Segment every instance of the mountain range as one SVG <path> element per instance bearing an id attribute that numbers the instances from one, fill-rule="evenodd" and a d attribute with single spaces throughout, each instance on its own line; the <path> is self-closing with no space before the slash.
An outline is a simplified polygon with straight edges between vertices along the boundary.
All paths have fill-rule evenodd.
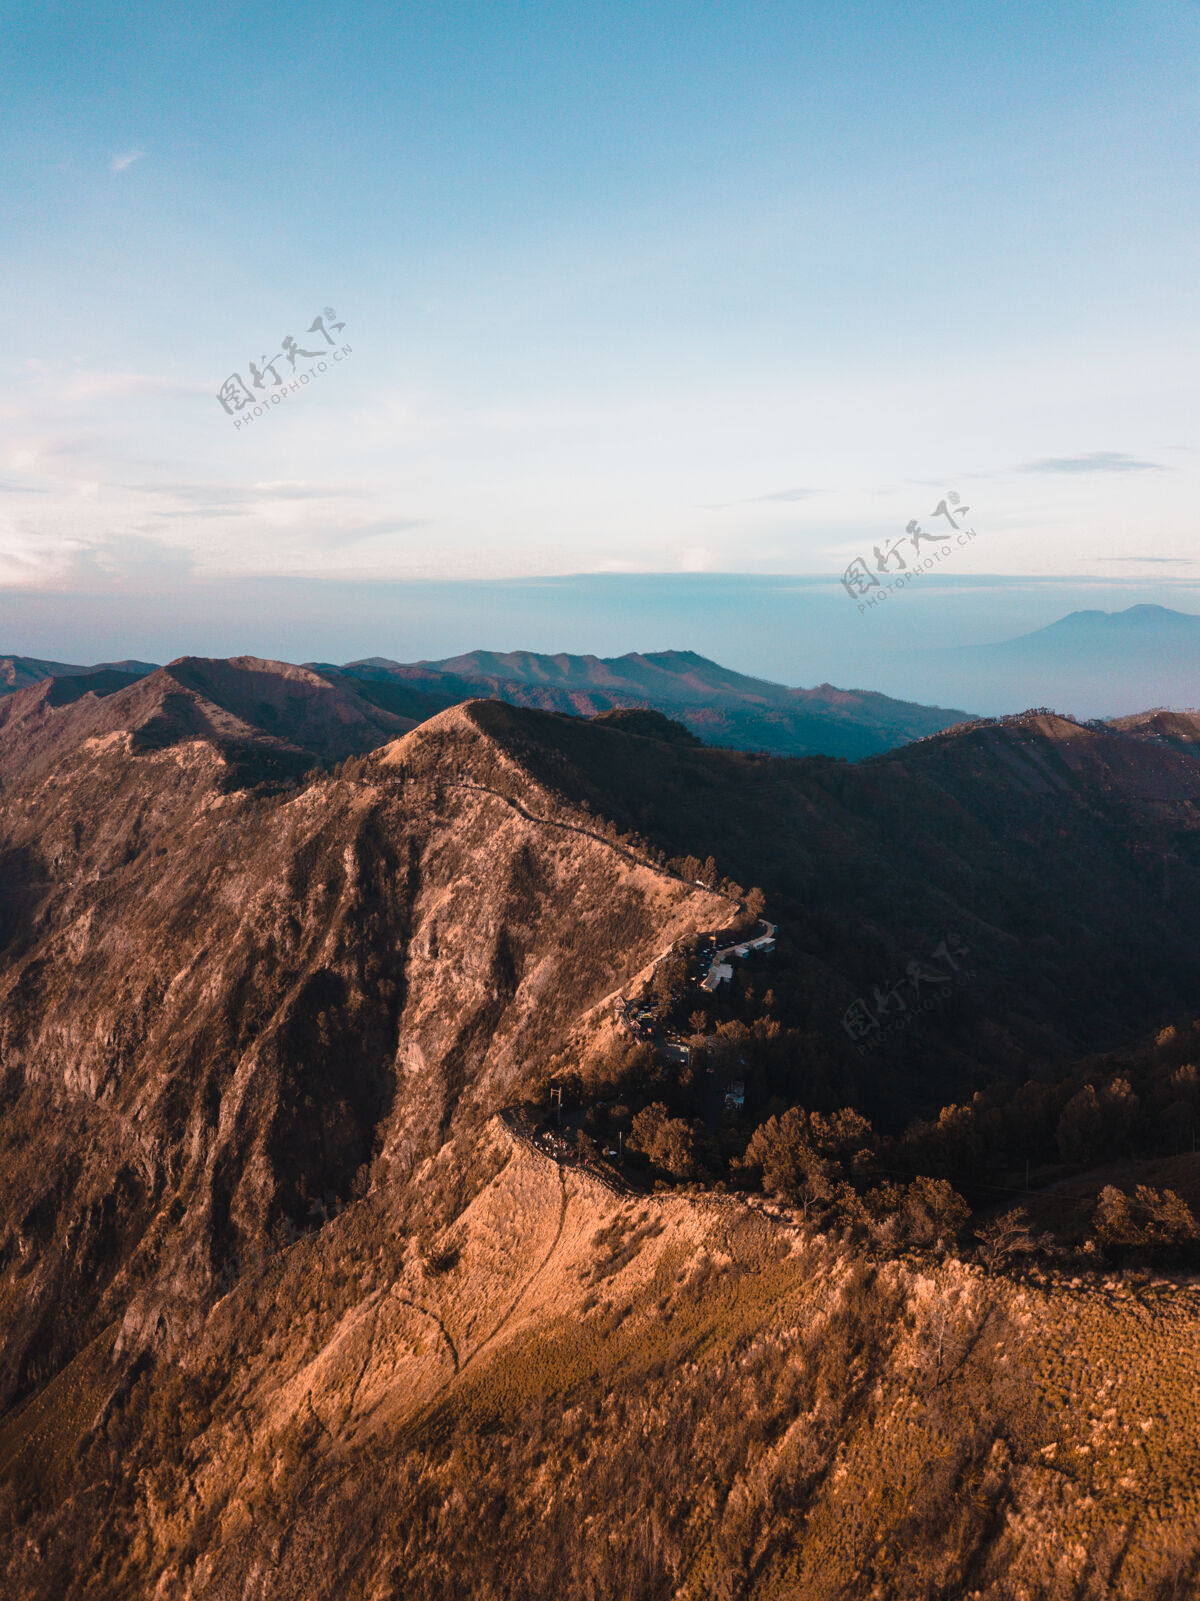
<path id="1" fill-rule="evenodd" d="M 951 725 L 971 712 L 1003 716 L 1040 703 L 1081 718 L 1132 716 L 1151 708 L 1191 709 L 1200 704 L 1200 616 L 1145 603 L 1114 612 L 1093 609 L 1073 612 L 1038 630 L 1012 638 L 914 651 L 885 647 L 868 631 L 827 642 L 826 653 L 839 662 L 842 681 L 883 685 L 887 693 L 821 684 L 802 690 L 728 669 L 692 651 L 632 652 L 620 657 L 480 651 L 438 660 L 403 663 L 376 656 L 347 663 L 313 662 L 306 664 L 342 688 L 400 716 L 419 721 L 450 705 L 479 696 L 587 715 L 610 708 L 647 705 L 683 723 L 706 742 L 791 755 L 826 754 L 858 759 Z M 0 697 L 50 677 L 78 677 L 98 669 L 12 655 L 0 660 Z M 148 662 L 116 661 L 101 665 L 108 670 L 142 677 L 154 668 Z M 780 609 L 776 621 L 781 635 L 804 624 Z M 781 647 L 773 635 L 768 658 L 780 660 Z M 747 637 L 745 655 L 753 660 L 758 642 Z M 943 608 L 939 621 L 948 628 L 952 621 Z"/>
<path id="2" fill-rule="evenodd" d="M 797 690 L 730 671 L 691 652 L 634 653 L 617 659 L 518 652 L 503 654 L 481 651 L 437 662 L 403 664 L 376 657 L 340 666 L 315 662 L 291 672 L 318 675 L 340 692 L 338 718 L 378 723 L 392 733 L 469 699 L 485 697 L 582 715 L 623 708 L 649 707 L 677 719 L 709 743 L 795 755 L 828 754 L 854 759 L 936 731 L 962 719 L 965 713 L 901 702 L 873 692 L 839 690 L 828 684 Z M 0 680 L 12 691 L 56 680 L 56 705 L 86 692 L 87 682 L 102 696 L 156 671 L 152 664 L 126 662 L 85 669 L 13 656 L 0 661 Z M 204 674 L 219 674 L 219 668 L 188 657 L 167 668 L 185 690 L 198 691 Z M 207 686 L 219 696 L 223 689 L 214 681 Z"/>
<path id="3" fill-rule="evenodd" d="M 1035 1285 L 983 1272 L 945 1242 L 968 1212 L 943 1177 L 950 1171 L 984 1213 L 1019 1161 L 1055 1179 L 1063 1150 L 1101 1153 L 1160 1091 L 1168 1143 L 1191 1114 L 1190 1019 L 1200 1011 L 1200 773 L 1187 723 L 1088 726 L 1049 713 L 967 723 L 855 763 L 711 748 L 655 710 L 614 706 L 589 717 L 475 698 L 414 721 L 352 687 L 396 682 L 243 658 L 46 679 L 8 697 L 0 724 L 0 1306 L 0 1570 L 6 1595 L 37 1598 L 589 1594 L 897 1595 L 1008 1594 L 1011 1575 L 1055 1573 L 1063 1594 L 1153 1595 L 1193 1559 L 1198 1388 L 1169 1353 L 1200 1334 L 1200 1308 L 1183 1285 L 1153 1305 L 1083 1286 L 1084 1256 Z M 781 1117 L 800 1106 L 825 1146 L 816 1177 L 764 1178 Z M 711 994 L 697 985 L 711 936 L 750 937 L 761 915 L 776 941 Z M 1159 1040 L 1149 1066 L 1106 1067 L 1096 1055 Z M 624 1174 L 590 1156 L 587 1130 L 632 1152 Z M 1164 1510 L 1143 1534 L 1129 1521 L 1130 1484 Z M 1097 1585 L 1070 1590 L 1076 1549 L 1090 1553 Z M 613 697 L 665 668 L 636 658 Z M 556 695 L 598 667 L 555 666 Z M 686 663 L 702 697 L 708 664 Z"/>

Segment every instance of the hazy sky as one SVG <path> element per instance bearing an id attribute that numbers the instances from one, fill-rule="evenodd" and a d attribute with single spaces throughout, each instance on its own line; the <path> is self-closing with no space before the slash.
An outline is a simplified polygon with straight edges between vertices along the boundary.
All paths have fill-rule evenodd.
<path id="1" fill-rule="evenodd" d="M 9 649 L 20 647 L 20 591 L 82 593 L 104 598 L 116 627 L 131 592 L 198 597 L 237 575 L 373 580 L 618 571 L 829 574 L 959 492 L 979 537 L 950 556 L 956 573 L 1092 575 L 1135 583 L 1196 577 L 1197 78 L 1200 6 L 1193 3 L 705 3 L 253 5 L 38 5 L 6 8 L 0 422 L 0 571 Z M 240 431 L 216 399 L 229 375 L 293 378 L 282 341 L 325 351 L 312 319 L 332 306 L 351 352 Z"/>

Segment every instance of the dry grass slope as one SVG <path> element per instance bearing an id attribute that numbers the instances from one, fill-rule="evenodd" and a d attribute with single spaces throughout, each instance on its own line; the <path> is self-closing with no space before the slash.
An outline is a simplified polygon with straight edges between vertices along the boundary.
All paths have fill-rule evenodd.
<path id="1" fill-rule="evenodd" d="M 178 1404 L 197 1407 L 190 1442 L 134 1436 L 131 1462 L 113 1465 L 113 1509 L 124 1558 L 86 1576 L 55 1563 L 55 1535 L 45 1536 L 43 1567 L 14 1558 L 7 1594 L 99 1597 L 151 1593 L 184 1601 L 471 1596 L 788 1597 L 1141 1597 L 1161 1595 L 1196 1562 L 1200 1299 L 1194 1291 L 1022 1287 L 959 1264 L 866 1264 L 771 1206 L 689 1193 L 625 1200 L 513 1143 L 497 1121 L 488 1128 L 495 1175 L 442 1236 L 363 1260 L 357 1237 L 372 1203 L 361 1203 L 218 1304 L 184 1366 Z M 98 1353 L 90 1351 L 9 1430 L 4 1445 L 66 1460 L 95 1400 Z M 190 1384 L 234 1347 L 242 1380 L 205 1414 Z"/>

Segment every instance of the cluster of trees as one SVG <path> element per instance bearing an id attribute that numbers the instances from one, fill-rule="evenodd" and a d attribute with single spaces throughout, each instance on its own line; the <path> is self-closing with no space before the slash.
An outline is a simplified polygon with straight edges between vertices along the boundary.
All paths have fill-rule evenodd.
<path id="1" fill-rule="evenodd" d="M 1027 1167 L 1086 1169 L 1108 1163 L 1195 1151 L 1200 1122 L 1200 1031 L 1193 1025 L 1163 1030 L 1152 1045 L 1139 1051 L 1091 1058 L 1058 1081 L 1000 1082 L 976 1093 L 968 1103 L 945 1106 L 935 1119 L 913 1121 L 896 1145 L 902 1159 L 966 1184 L 1002 1181 Z"/>
<path id="2" fill-rule="evenodd" d="M 655 1101 L 646 1107 L 634 1119 L 627 1149 L 644 1157 L 654 1168 L 676 1180 L 689 1180 L 698 1176 L 700 1168 L 697 1156 L 695 1130 L 685 1119 L 671 1116 L 665 1104 Z"/>
<path id="3" fill-rule="evenodd" d="M 1191 1260 L 1200 1246 L 1200 1229 L 1187 1203 L 1172 1190 L 1136 1185 L 1130 1194 L 1112 1184 L 1101 1190 L 1083 1236 L 1039 1230 L 1023 1206 L 995 1212 L 994 1193 L 964 1185 L 975 1205 L 943 1174 L 920 1165 L 929 1148 L 927 1127 L 900 1141 L 879 1135 L 861 1112 L 849 1107 L 829 1114 L 795 1107 L 770 1115 L 728 1158 L 701 1120 L 680 1115 L 666 1100 L 652 1100 L 635 1112 L 622 1100 L 588 1116 L 593 1127 L 619 1127 L 625 1135 L 625 1152 L 656 1184 L 703 1183 L 765 1193 L 795 1209 L 805 1221 L 890 1254 L 908 1249 L 968 1251 L 991 1272 L 1028 1257 L 1051 1263 L 1168 1264 Z M 1128 1088 L 1120 1086 L 1095 1098 L 1108 1117 L 1127 1099 Z M 582 1154 L 596 1155 L 597 1145 L 584 1126 L 576 1134 Z M 1073 1139 L 1078 1123 L 1074 1112 L 1066 1119 L 1067 1139 Z"/>
<path id="4" fill-rule="evenodd" d="M 805 1219 L 868 1238 L 887 1250 L 914 1246 L 948 1250 L 972 1214 L 969 1205 L 946 1180 L 922 1175 L 900 1181 L 879 1170 L 881 1144 L 867 1119 L 850 1107 L 829 1115 L 794 1108 L 768 1119 L 755 1131 L 733 1173 L 740 1188 L 759 1188 L 799 1209 Z"/>
<path id="5" fill-rule="evenodd" d="M 1132 1196 L 1111 1185 L 1101 1191 L 1092 1221 L 1096 1242 L 1114 1259 L 1171 1259 L 1184 1247 L 1194 1244 L 1200 1236 L 1195 1218 L 1186 1203 L 1171 1189 L 1160 1191 L 1144 1185 L 1137 1185 Z"/>
<path id="6" fill-rule="evenodd" d="M 942 1250 L 965 1244 L 990 1271 L 1031 1254 L 1051 1262 L 1075 1253 L 1051 1233 L 1036 1231 L 1025 1208 L 1012 1208 L 997 1215 L 984 1212 L 973 1220 L 972 1207 L 946 1179 L 920 1172 L 908 1179 L 886 1176 L 885 1162 L 896 1159 L 894 1143 L 880 1140 L 862 1115 L 848 1108 L 829 1117 L 795 1108 L 762 1123 L 751 1138 L 734 1177 L 744 1187 L 757 1186 L 797 1208 L 804 1215 L 890 1250 L 914 1246 Z M 1112 1184 L 1100 1190 L 1083 1247 L 1113 1264 L 1169 1264 L 1194 1258 L 1200 1230 L 1191 1209 L 1175 1191 L 1137 1184 L 1130 1194 Z"/>
<path id="7" fill-rule="evenodd" d="M 776 1194 L 807 1218 L 891 1249 L 958 1245 L 992 1268 L 1027 1255 L 1116 1264 L 1200 1261 L 1200 1240 L 1187 1197 L 1129 1179 L 1108 1186 L 1093 1203 L 1072 1195 L 1070 1228 L 1054 1217 L 1055 1239 L 1019 1209 L 995 1214 L 1003 1193 L 1041 1187 L 1104 1167 L 1193 1151 L 1200 1120 L 1200 1024 L 1165 1029 L 1144 1049 L 1090 1057 L 1059 1078 L 999 1081 L 892 1134 L 871 1125 L 867 1106 L 831 1056 L 827 1040 L 781 1020 L 775 967 L 739 966 L 729 1002 L 701 994 L 687 980 L 696 963 L 683 953 L 658 967 L 651 996 L 660 1024 L 673 1023 L 689 1050 L 667 1054 L 646 1041 L 613 1035 L 576 1066 L 573 1089 L 587 1109 L 582 1133 L 589 1152 L 624 1137 L 624 1150 L 651 1182 L 718 1184 Z M 725 1088 L 736 1081 L 744 1086 L 744 1107 L 725 1105 Z"/>

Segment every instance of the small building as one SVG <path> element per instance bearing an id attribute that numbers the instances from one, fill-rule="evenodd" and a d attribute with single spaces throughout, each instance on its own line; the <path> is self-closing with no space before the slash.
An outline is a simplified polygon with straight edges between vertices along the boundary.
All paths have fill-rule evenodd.
<path id="1" fill-rule="evenodd" d="M 727 980 L 732 980 L 734 970 L 729 962 L 714 962 L 710 967 L 707 975 L 701 982 L 701 988 L 713 993 L 720 983 Z"/>

